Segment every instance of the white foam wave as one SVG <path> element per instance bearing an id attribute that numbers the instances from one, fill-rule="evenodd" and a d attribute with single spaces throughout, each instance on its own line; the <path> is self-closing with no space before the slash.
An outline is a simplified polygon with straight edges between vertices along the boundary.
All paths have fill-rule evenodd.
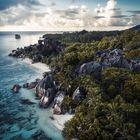
<path id="1" fill-rule="evenodd" d="M 40 70 L 38 71 L 42 73 L 45 72 L 49 72 L 50 70 L 49 66 L 47 66 L 47 65 L 40 62 L 36 63 L 32 63 L 31 60 L 32 59 L 26 58 L 22 60 L 24 61 L 23 62 L 30 65 L 38 70 Z"/>

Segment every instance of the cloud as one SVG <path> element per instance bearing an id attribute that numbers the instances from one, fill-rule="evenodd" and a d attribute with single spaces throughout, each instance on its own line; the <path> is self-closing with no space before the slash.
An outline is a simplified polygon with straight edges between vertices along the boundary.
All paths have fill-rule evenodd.
<path id="1" fill-rule="evenodd" d="M 51 3 L 51 4 L 47 6 L 45 10 L 42 12 L 41 12 L 37 9 L 31 8 L 28 6 L 21 4 L 17 4 L 19 5 L 12 6 L 6 9 L 1 12 L 0 22 L 0 26 L 7 26 L 14 25 L 23 26 L 21 25 L 27 26 L 31 25 L 32 26 L 39 26 L 47 30 L 51 28 L 54 28 L 54 30 L 57 28 L 65 28 L 69 30 L 70 28 L 79 27 L 79 28 L 84 27 L 89 23 L 87 20 L 88 17 L 89 19 L 89 12 L 90 10 L 84 5 L 79 6 L 73 5 L 70 6 L 64 9 L 55 9 L 51 6 L 55 5 L 55 3 Z"/>
<path id="2" fill-rule="evenodd" d="M 116 28 L 120 28 L 120 27 L 124 28 L 130 25 L 132 25 L 137 24 L 140 20 L 140 12 L 139 10 L 133 11 L 126 11 L 128 12 L 132 14 L 133 15 L 128 14 L 128 15 L 124 14 L 123 12 L 120 8 L 116 8 L 117 4 L 117 0 L 108 0 L 105 6 L 103 7 L 99 3 L 95 9 L 89 9 L 86 5 L 82 5 L 78 6 L 73 4 L 70 6 L 66 7 L 63 9 L 56 9 L 56 3 L 52 2 L 48 3 L 45 4 L 46 1 L 44 0 L 44 4 L 47 6 L 40 10 L 40 6 L 42 6 L 42 5 L 39 0 L 1 0 L 5 2 L 6 3 L 0 6 L 1 13 L 0 16 L 0 26 L 11 26 L 15 25 L 20 26 L 24 26 L 30 28 L 31 27 L 38 30 L 72 30 L 91 29 L 100 27 L 104 27 L 106 28 L 114 26 Z"/>
<path id="3" fill-rule="evenodd" d="M 52 11 L 53 19 L 51 21 L 53 22 L 51 22 L 54 26 L 54 24 L 58 26 L 69 27 L 75 27 L 73 26 L 78 27 L 76 26 L 83 27 L 84 25 L 84 21 L 86 18 L 87 13 L 88 15 L 89 9 L 84 5 L 80 6 L 71 6 L 66 9 L 62 10 L 56 10 Z"/>
<path id="4" fill-rule="evenodd" d="M 13 7 L 20 5 L 18 4 L 25 6 L 30 7 L 43 5 L 37 0 L 1 0 L 0 5 L 0 10 L 5 10 L 9 8 L 15 6 Z"/>
<path id="5" fill-rule="evenodd" d="M 26 7 L 22 5 L 17 5 L 19 6 L 14 6 L 7 9 L 1 12 L 0 22 L 0 26 L 11 25 L 25 25 L 27 23 L 29 24 L 32 20 L 36 18 L 36 19 L 40 17 L 41 18 L 43 17 L 41 16 L 45 16 L 43 15 L 47 13 L 46 12 L 44 13 L 39 13 L 34 11 L 36 10 L 29 8 L 31 7 Z M 34 21 L 34 24 L 39 23 L 38 21 Z"/>
<path id="6" fill-rule="evenodd" d="M 135 13 L 137 14 L 132 15 L 132 23 L 133 25 L 137 25 L 140 24 L 140 13 Z"/>
<path id="7" fill-rule="evenodd" d="M 108 1 L 105 7 L 102 7 L 99 3 L 98 6 L 94 9 L 96 10 L 94 10 L 97 15 L 97 17 L 103 17 L 105 18 L 101 18 L 97 19 L 94 23 L 94 26 L 126 26 L 130 24 L 130 17 L 126 16 L 128 15 L 123 15 L 123 14 L 120 8 L 116 8 L 117 2 L 116 0 L 108 0 Z"/>
<path id="8" fill-rule="evenodd" d="M 140 24 L 140 10 L 128 10 L 130 11 L 126 11 L 129 12 L 131 15 L 131 22 L 133 25 L 137 25 Z"/>
<path id="9" fill-rule="evenodd" d="M 55 10 L 53 14 L 54 14 L 62 18 L 69 19 L 73 19 L 73 20 L 77 19 L 81 19 L 81 17 L 83 17 L 87 12 L 88 14 L 88 8 L 86 6 L 82 5 L 83 6 L 71 6 L 66 9 L 62 10 Z"/>

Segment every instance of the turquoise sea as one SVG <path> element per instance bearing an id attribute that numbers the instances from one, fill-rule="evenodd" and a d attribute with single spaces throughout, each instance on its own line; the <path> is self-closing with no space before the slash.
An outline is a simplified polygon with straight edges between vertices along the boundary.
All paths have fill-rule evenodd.
<path id="1" fill-rule="evenodd" d="M 52 124 L 50 119 L 49 117 L 51 113 L 50 114 L 50 109 L 40 109 L 38 106 L 37 100 L 35 100 L 34 91 L 32 90 L 28 90 L 22 89 L 21 88 L 20 93 L 14 94 L 11 91 L 11 89 L 14 84 L 18 84 L 22 85 L 28 81 L 29 82 L 35 80 L 35 79 L 40 77 L 42 74 L 40 70 L 31 66 L 30 65 L 25 63 L 21 60 L 19 60 L 9 57 L 8 54 L 14 49 L 30 45 L 31 44 L 37 43 L 38 39 L 46 32 L 21 32 L 21 39 L 16 40 L 14 36 L 16 32 L 0 32 L 0 139 L 3 140 L 10 140 L 19 138 L 20 139 L 30 140 L 35 132 L 43 131 L 46 135 L 54 140 L 63 140 L 63 138 L 61 134 L 61 131 Z M 34 102 L 36 103 L 32 105 L 22 104 L 21 100 L 23 99 L 29 99 Z"/>

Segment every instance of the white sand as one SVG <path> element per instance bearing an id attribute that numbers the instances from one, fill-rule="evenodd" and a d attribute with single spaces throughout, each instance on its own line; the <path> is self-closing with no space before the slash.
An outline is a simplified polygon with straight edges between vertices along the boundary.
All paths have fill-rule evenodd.
<path id="1" fill-rule="evenodd" d="M 66 114 L 64 115 L 53 115 L 54 119 L 52 122 L 59 130 L 63 130 L 64 126 L 64 124 L 74 116 L 75 115 Z"/>
<path id="2" fill-rule="evenodd" d="M 27 65 L 28 64 L 37 69 L 42 73 L 45 72 L 49 72 L 50 70 L 49 66 L 47 66 L 47 65 L 40 62 L 36 63 L 33 63 L 32 65 L 31 59 L 27 58 L 23 59 L 23 63 L 24 61 Z"/>

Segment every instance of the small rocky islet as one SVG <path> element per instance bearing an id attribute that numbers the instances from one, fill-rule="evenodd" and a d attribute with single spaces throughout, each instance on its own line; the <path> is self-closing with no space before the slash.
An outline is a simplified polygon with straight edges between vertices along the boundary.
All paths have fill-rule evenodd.
<path id="1" fill-rule="evenodd" d="M 67 113 L 71 114 L 75 114 L 73 118 L 66 123 L 62 134 L 68 139 L 77 138 L 81 140 L 89 139 L 99 139 L 132 140 L 138 140 L 140 137 L 140 130 L 139 126 L 140 120 L 134 116 L 140 116 L 140 97 L 139 93 L 140 91 L 139 86 L 140 68 L 140 58 L 139 42 L 140 32 L 131 29 L 121 32 L 114 32 L 112 37 L 112 33 L 97 40 L 91 34 L 91 32 L 84 31 L 73 33 L 64 33 L 61 35 L 57 34 L 53 35 L 45 35 L 40 39 L 39 39 L 37 44 L 11 51 L 13 52 L 8 55 L 10 56 L 23 59 L 27 57 L 31 59 L 33 63 L 42 62 L 50 66 L 50 72 L 43 73 L 43 77 L 31 83 L 26 83 L 21 87 L 31 89 L 35 88 L 35 95 L 39 100 L 39 106 L 43 108 L 47 108 L 51 106 L 53 109 L 53 113 L 58 115 Z M 23 103 L 32 104 L 28 101 L 23 101 Z M 17 87 L 17 85 L 14 85 L 13 90 Z M 73 43 L 69 42 L 73 40 Z"/>

